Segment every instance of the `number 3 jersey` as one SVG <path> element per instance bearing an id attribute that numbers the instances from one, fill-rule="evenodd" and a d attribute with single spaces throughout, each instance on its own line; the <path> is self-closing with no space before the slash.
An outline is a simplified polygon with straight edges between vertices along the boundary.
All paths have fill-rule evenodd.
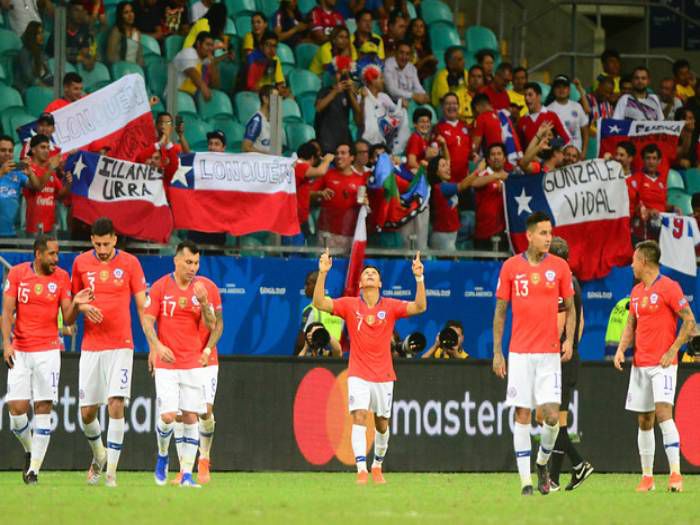
<path id="1" fill-rule="evenodd" d="M 557 324 L 557 317 L 559 306 L 559 298 L 566 299 L 574 295 L 571 271 L 566 261 L 549 253 L 539 264 L 534 266 L 529 263 L 526 254 L 522 253 L 507 259 L 501 268 L 496 293 L 497 298 L 511 303 L 513 321 L 509 351 L 517 353 L 560 353 L 560 340 Z"/>
<path id="2" fill-rule="evenodd" d="M 91 304 L 101 310 L 103 317 L 102 323 L 94 323 L 84 316 L 84 333 L 81 347 L 82 351 L 97 351 L 134 348 L 131 326 L 130 303 L 132 295 L 147 290 L 144 274 L 138 259 L 134 256 L 117 249 L 114 256 L 109 262 L 101 262 L 93 249 L 77 256 L 73 263 L 72 274 L 72 288 L 74 295 L 84 288 L 92 288 L 95 298 Z"/>
<path id="3" fill-rule="evenodd" d="M 200 368 L 199 359 L 208 339 L 204 332 L 209 333 L 204 326 L 200 305 L 194 293 L 194 282 L 200 282 L 206 287 L 209 305 L 215 312 L 222 309 L 221 299 L 218 289 L 212 281 L 204 277 L 198 276 L 184 289 L 180 288 L 176 282 L 173 274 L 169 274 L 162 277 L 152 285 L 150 290 L 145 313 L 157 319 L 158 339 L 174 353 L 175 363 L 167 363 L 156 358 L 156 368 L 177 369 Z"/>
<path id="4" fill-rule="evenodd" d="M 57 267 L 52 275 L 38 275 L 34 270 L 32 261 L 14 266 L 9 272 L 4 289 L 4 295 L 16 297 L 16 319 L 13 332 L 14 338 L 13 343 L 16 350 L 27 352 L 46 351 L 60 348 L 60 344 L 58 332 L 58 313 L 62 299 L 71 299 L 71 286 L 68 273 L 64 270 Z"/>

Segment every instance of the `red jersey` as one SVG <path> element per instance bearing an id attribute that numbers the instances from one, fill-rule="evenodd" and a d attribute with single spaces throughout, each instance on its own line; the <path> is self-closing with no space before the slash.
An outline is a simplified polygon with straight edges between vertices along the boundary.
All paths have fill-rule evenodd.
<path id="1" fill-rule="evenodd" d="M 518 119 L 517 125 L 517 129 L 522 147 L 525 150 L 535 136 L 540 126 L 545 122 L 551 122 L 557 135 L 563 139 L 566 143 L 570 142 L 570 137 L 566 129 L 561 122 L 557 114 L 543 107 L 539 113 L 526 115 Z"/>
<path id="2" fill-rule="evenodd" d="M 307 172 L 311 166 L 308 162 L 302 161 L 297 161 L 294 168 L 297 194 L 297 204 L 298 218 L 300 225 L 308 221 L 310 210 L 310 203 L 311 193 L 314 189 L 314 185 L 318 186 L 318 180 L 310 177 L 306 177 Z"/>
<path id="3" fill-rule="evenodd" d="M 63 98 L 58 98 L 49 103 L 46 107 L 43 112 L 47 112 L 50 113 L 62 108 L 72 103 Z"/>
<path id="4" fill-rule="evenodd" d="M 348 176 L 335 169 L 330 169 L 321 179 L 319 189 L 329 188 L 335 193 L 331 199 L 322 202 L 317 228 L 338 235 L 353 236 L 359 208 L 357 201 L 358 188 L 366 184 L 366 175 L 354 172 Z"/>
<path id="5" fill-rule="evenodd" d="M 667 191 L 667 177 L 657 173 L 656 179 L 642 172 L 636 172 L 626 179 L 629 194 L 630 208 L 630 216 L 633 216 L 641 203 L 647 208 L 656 210 L 662 212 L 666 211 Z"/>
<path id="6" fill-rule="evenodd" d="M 541 262 L 534 266 L 528 262 L 526 253 L 521 253 L 506 260 L 501 269 L 497 286 L 496 298 L 511 302 L 513 320 L 509 351 L 517 353 L 560 353 L 560 339 L 557 323 L 557 317 L 560 297 L 566 299 L 574 295 L 571 271 L 565 260 L 548 253 Z"/>
<path id="7" fill-rule="evenodd" d="M 472 130 L 473 137 L 482 137 L 481 148 L 484 152 L 488 146 L 495 143 L 503 143 L 503 137 L 500 119 L 498 115 L 495 111 L 483 112 L 475 119 Z"/>
<path id="8" fill-rule="evenodd" d="M 350 352 L 348 372 L 348 376 L 358 377 L 367 381 L 378 382 L 396 381 L 396 377 L 393 367 L 391 349 L 391 344 L 396 320 L 408 316 L 407 308 L 409 302 L 383 297 L 371 309 L 361 297 L 344 297 L 333 300 L 333 315 L 343 318 L 350 338 Z"/>
<path id="9" fill-rule="evenodd" d="M 156 357 L 156 368 L 171 369 L 189 369 L 201 367 L 199 359 L 208 339 L 203 337 L 199 327 L 202 319 L 201 308 L 193 290 L 194 282 L 202 282 L 207 289 L 209 302 L 215 311 L 221 309 L 220 295 L 215 284 L 205 277 L 197 276 L 185 289 L 181 289 L 175 281 L 174 274 L 167 274 L 159 279 L 152 285 L 146 305 L 145 314 L 154 317 L 157 323 L 158 337 L 162 344 L 170 348 L 175 356 L 175 363 L 166 363 Z"/>
<path id="10" fill-rule="evenodd" d="M 92 304 L 101 310 L 104 318 L 102 322 L 97 325 L 84 316 L 84 333 L 81 347 L 81 351 L 95 351 L 134 348 L 131 326 L 130 306 L 131 296 L 146 290 L 146 283 L 143 271 L 137 257 L 117 249 L 114 257 L 108 262 L 101 262 L 93 249 L 77 256 L 74 261 L 72 271 L 72 290 L 74 295 L 84 288 L 92 288 L 95 298 Z"/>
<path id="11" fill-rule="evenodd" d="M 498 180 L 494 180 L 485 186 L 475 189 L 476 217 L 476 224 L 474 237 L 481 240 L 490 238 L 501 233 L 505 230 L 505 218 L 503 202 L 502 181 Z M 493 174 L 492 170 L 488 169 L 479 174 L 480 177 L 488 176 Z"/>
<path id="12" fill-rule="evenodd" d="M 459 182 L 465 178 L 469 173 L 469 165 L 472 149 L 472 142 L 466 125 L 461 121 L 450 122 L 442 119 L 436 126 L 435 133 L 441 135 L 445 138 L 446 143 L 450 156 L 451 178 L 451 182 Z"/>
<path id="13" fill-rule="evenodd" d="M 412 154 L 416 156 L 416 160 L 420 163 L 425 158 L 426 150 L 430 145 L 427 139 L 417 132 L 414 132 L 410 137 L 407 144 L 405 152 L 406 156 L 407 157 Z"/>
<path id="14" fill-rule="evenodd" d="M 52 157 L 61 154 L 61 149 L 51 139 L 49 143 L 50 150 L 49 157 Z M 31 140 L 29 139 L 24 141 L 20 153 L 19 158 L 23 159 L 27 157 L 30 149 L 29 145 Z"/>
<path id="15" fill-rule="evenodd" d="M 71 298 L 71 288 L 69 276 L 65 270 L 58 267 L 52 275 L 38 275 L 34 270 L 32 262 L 26 262 L 15 266 L 9 271 L 4 290 L 5 295 L 16 297 L 16 318 L 13 333 L 13 343 L 15 350 L 29 352 L 45 351 L 59 349 L 61 345 L 58 327 L 58 313 L 62 300 Z"/>
<path id="16" fill-rule="evenodd" d="M 312 31 L 317 30 L 323 30 L 326 35 L 329 35 L 331 30 L 335 27 L 345 25 L 345 21 L 342 15 L 338 12 L 333 10 L 329 11 L 325 11 L 322 7 L 318 6 L 310 12 L 311 29 Z"/>
<path id="17" fill-rule="evenodd" d="M 510 99 L 507 90 L 498 91 L 493 87 L 493 83 L 481 88 L 480 93 L 486 94 L 490 102 L 493 109 L 497 111 L 503 109 L 510 109 Z"/>
<path id="18" fill-rule="evenodd" d="M 444 183 L 434 184 L 431 189 L 430 204 L 430 209 L 432 230 L 436 232 L 451 233 L 459 231 L 460 227 L 460 220 L 458 208 L 458 197 L 456 191 L 456 185 L 452 183 Z"/>
<path id="19" fill-rule="evenodd" d="M 41 223 L 44 232 L 50 232 L 54 229 L 56 210 L 56 195 L 64 186 L 54 172 L 49 177 L 47 182 L 43 188 L 38 192 L 27 188 L 22 191 L 27 202 L 26 217 L 26 231 L 29 233 L 37 233 Z M 34 163 L 30 163 L 31 168 L 37 177 L 41 179 L 45 175 L 49 168 L 40 166 Z"/>
<path id="20" fill-rule="evenodd" d="M 662 356 L 671 346 L 676 338 L 678 314 L 688 303 L 678 283 L 668 277 L 659 275 L 652 285 L 646 289 L 644 283 L 637 284 L 632 290 L 630 298 L 630 314 L 635 315 L 636 321 L 634 357 L 634 365 L 638 367 L 653 366 L 658 366 Z M 677 356 L 674 355 L 673 364 L 678 364 Z"/>

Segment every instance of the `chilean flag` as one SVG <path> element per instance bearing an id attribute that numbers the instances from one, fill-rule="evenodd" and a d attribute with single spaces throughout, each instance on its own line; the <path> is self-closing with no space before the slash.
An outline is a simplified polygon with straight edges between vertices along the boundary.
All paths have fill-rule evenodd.
<path id="1" fill-rule="evenodd" d="M 497 112 L 501 127 L 502 142 L 505 146 L 507 162 L 514 166 L 523 155 L 518 136 L 510 118 L 510 114 L 508 110 L 500 110 Z"/>
<path id="2" fill-rule="evenodd" d="M 300 231 L 298 218 L 295 179 L 293 166 L 295 161 L 289 158 L 255 153 L 235 154 L 206 152 L 180 155 L 180 166 L 172 178 L 168 195 L 170 200 L 176 228 L 211 233 L 226 232 L 237 236 L 256 232 L 269 231 L 283 235 L 297 235 Z"/>
<path id="3" fill-rule="evenodd" d="M 582 281 L 601 278 L 609 273 L 612 267 L 625 265 L 630 262 L 632 254 L 628 192 L 620 163 L 596 159 L 579 163 L 546 173 L 531 175 L 511 176 L 505 181 L 504 206 L 511 243 L 514 252 L 519 253 L 527 249 L 526 220 L 534 211 L 543 211 L 553 220 L 554 234 L 567 240 L 570 249 L 569 263 L 575 275 Z"/>
<path id="4" fill-rule="evenodd" d="M 112 158 L 85 151 L 78 151 L 67 158 L 64 171 L 72 173 L 73 181 L 71 188 L 72 196 L 72 213 L 74 217 L 88 224 L 92 224 L 97 218 L 105 216 L 112 220 L 117 233 L 138 239 L 163 243 L 168 241 L 173 228 L 173 219 L 167 200 L 161 173 L 149 166 Z"/>
<path id="5" fill-rule="evenodd" d="M 367 231 L 366 222 L 368 211 L 367 206 L 362 206 L 359 213 L 355 229 L 348 268 L 345 281 L 344 296 L 348 296 L 357 297 L 359 293 L 359 281 L 361 272 L 364 265 L 364 259 L 367 240 Z"/>

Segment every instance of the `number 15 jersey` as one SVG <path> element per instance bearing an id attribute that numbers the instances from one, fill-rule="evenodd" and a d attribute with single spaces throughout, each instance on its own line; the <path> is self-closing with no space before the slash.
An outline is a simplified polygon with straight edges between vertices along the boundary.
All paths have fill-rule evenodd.
<path id="1" fill-rule="evenodd" d="M 512 327 L 509 351 L 517 353 L 560 353 L 560 340 L 557 324 L 559 297 L 566 299 L 573 296 L 572 275 L 567 262 L 556 256 L 548 254 L 535 267 L 528 262 L 526 252 L 507 259 L 501 268 L 495 297 L 502 300 L 511 302 L 512 316 Z"/>

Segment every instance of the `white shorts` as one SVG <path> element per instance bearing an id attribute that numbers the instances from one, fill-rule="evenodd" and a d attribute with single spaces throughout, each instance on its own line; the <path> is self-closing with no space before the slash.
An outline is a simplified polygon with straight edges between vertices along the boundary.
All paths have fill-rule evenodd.
<path id="1" fill-rule="evenodd" d="M 203 368 L 203 374 L 205 377 L 205 385 L 206 403 L 213 406 L 216 394 L 218 378 L 218 364 L 213 366 L 208 366 Z"/>
<path id="2" fill-rule="evenodd" d="M 13 368 L 8 370 L 6 401 L 19 401 L 23 400 L 38 401 L 51 401 L 56 404 L 58 400 L 58 388 L 60 376 L 60 349 L 53 349 L 48 351 L 29 352 L 15 351 Z"/>
<path id="3" fill-rule="evenodd" d="M 393 392 L 394 382 L 372 382 L 353 376 L 348 378 L 348 393 L 349 411 L 352 412 L 356 410 L 369 410 L 373 412 L 375 416 L 386 418 L 390 418 L 393 398 Z"/>
<path id="4" fill-rule="evenodd" d="M 658 366 L 640 367 L 632 366 L 625 410 L 636 412 L 655 412 L 655 403 L 665 403 L 674 404 L 677 372 L 677 365 L 672 365 L 666 368 Z"/>
<path id="5" fill-rule="evenodd" d="M 561 362 L 559 353 L 535 353 L 531 354 L 510 352 L 508 357 L 506 406 L 512 406 L 533 409 L 544 404 L 552 403 L 561 404 Z"/>
<path id="6" fill-rule="evenodd" d="M 168 413 L 175 413 L 179 411 L 193 412 L 199 414 L 206 414 L 206 389 L 205 384 L 206 376 L 204 372 L 207 368 L 196 368 L 192 369 L 155 369 L 155 381 L 157 400 L 157 406 L 159 414 Z"/>
<path id="7" fill-rule="evenodd" d="M 116 349 L 100 351 L 81 351 L 79 366 L 79 407 L 107 404 L 108 399 L 114 397 L 121 397 L 128 401 L 130 397 L 133 359 L 133 349 Z"/>

